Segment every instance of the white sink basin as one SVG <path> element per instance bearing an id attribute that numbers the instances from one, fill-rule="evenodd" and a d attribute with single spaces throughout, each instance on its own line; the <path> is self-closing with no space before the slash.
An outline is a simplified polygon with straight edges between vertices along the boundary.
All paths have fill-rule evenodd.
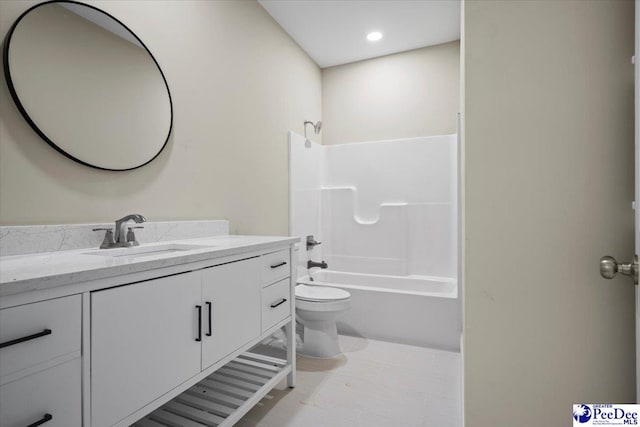
<path id="1" fill-rule="evenodd" d="M 185 244 L 160 244 L 156 245 L 152 245 L 120 248 L 95 250 L 83 253 L 89 255 L 96 255 L 108 257 L 117 257 L 136 258 L 140 257 L 162 255 L 171 253 L 187 251 L 210 248 L 215 246 L 207 245 Z"/>

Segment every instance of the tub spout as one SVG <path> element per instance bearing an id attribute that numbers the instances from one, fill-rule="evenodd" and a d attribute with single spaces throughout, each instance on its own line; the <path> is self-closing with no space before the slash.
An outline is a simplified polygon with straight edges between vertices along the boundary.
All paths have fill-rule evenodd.
<path id="1" fill-rule="evenodd" d="M 328 266 L 326 262 L 324 261 L 320 262 L 316 262 L 309 260 L 307 263 L 307 268 L 309 269 L 317 267 L 324 269 L 328 268 Z"/>

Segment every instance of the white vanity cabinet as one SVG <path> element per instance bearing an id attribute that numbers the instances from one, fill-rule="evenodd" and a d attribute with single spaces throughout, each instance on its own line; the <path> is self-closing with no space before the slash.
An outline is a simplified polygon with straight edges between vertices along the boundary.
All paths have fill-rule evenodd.
<path id="1" fill-rule="evenodd" d="M 198 341 L 198 316 L 201 304 L 201 272 L 189 272 L 95 292 L 91 296 L 91 425 L 95 427 L 111 426 L 143 406 L 200 372 L 201 345 Z"/>
<path id="2" fill-rule="evenodd" d="M 123 261 L 105 259 L 105 265 L 92 277 L 88 274 L 78 281 L 72 272 L 62 272 L 71 282 L 65 283 L 57 276 L 55 287 L 49 288 L 34 280 L 28 284 L 31 290 L 7 295 L 7 288 L 15 286 L 15 280 L 4 280 L 0 293 L 0 426 L 91 427 L 170 425 L 183 427 L 189 425 L 231 426 L 285 377 L 292 388 L 295 382 L 295 307 L 291 266 L 295 264 L 293 246 L 296 239 L 252 236 L 238 238 L 231 236 L 222 241 L 212 240 L 210 253 L 197 249 L 192 253 L 176 253 L 174 259 L 160 254 L 157 260 L 138 258 Z M 254 346 L 280 328 L 285 328 L 287 351 L 278 357 L 263 355 Z M 76 265 L 78 258 L 61 253 L 60 257 Z M 216 244 L 228 246 L 216 250 Z M 43 282 L 50 278 L 43 274 Z"/>
<path id="3" fill-rule="evenodd" d="M 246 344 L 256 340 L 267 330 L 285 319 L 290 313 L 289 295 L 291 287 L 287 271 L 279 267 L 278 277 L 285 275 L 285 279 L 265 289 L 278 289 L 277 293 L 263 291 L 264 270 L 271 273 L 270 263 L 266 269 L 264 256 L 253 257 L 206 267 L 189 272 L 145 281 L 91 293 L 91 427 L 112 426 L 223 359 Z M 286 249 L 287 265 L 289 253 Z"/>

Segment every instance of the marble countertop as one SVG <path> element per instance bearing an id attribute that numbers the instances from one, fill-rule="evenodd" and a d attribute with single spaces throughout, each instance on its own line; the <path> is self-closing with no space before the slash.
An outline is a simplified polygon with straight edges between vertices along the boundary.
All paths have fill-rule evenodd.
<path id="1" fill-rule="evenodd" d="M 204 246 L 197 249 L 160 253 L 134 257 L 121 256 L 113 257 L 86 253 L 99 251 L 96 247 L 74 250 L 0 257 L 0 296 L 4 296 L 47 288 L 73 284 L 151 270 L 155 269 L 256 251 L 263 251 L 292 244 L 300 240 L 294 237 L 244 236 L 229 235 L 180 240 L 143 244 L 136 248 L 152 246 L 175 244 Z"/>

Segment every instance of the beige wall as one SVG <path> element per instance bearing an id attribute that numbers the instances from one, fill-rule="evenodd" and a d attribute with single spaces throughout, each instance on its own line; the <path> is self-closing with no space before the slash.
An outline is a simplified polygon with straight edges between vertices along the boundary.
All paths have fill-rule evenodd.
<path id="1" fill-rule="evenodd" d="M 104 172 L 78 164 L 57 153 L 35 134 L 20 115 L 13 103 L 4 82 L 0 86 L 0 223 L 4 225 L 97 222 L 109 221 L 131 212 L 142 213 L 150 220 L 228 218 L 236 233 L 287 234 L 287 130 L 303 133 L 302 121 L 321 119 L 321 72 L 315 64 L 255 1 L 195 1 L 153 2 L 141 0 L 124 2 L 90 1 L 123 21 L 140 36 L 159 62 L 168 80 L 174 104 L 174 127 L 171 139 L 162 154 L 147 166 L 128 172 Z M 35 1 L 4 1 L 0 1 L 0 36 L 4 37 L 13 21 Z"/>
<path id="2" fill-rule="evenodd" d="M 635 400 L 634 287 L 626 277 L 607 282 L 598 275 L 598 259 L 607 253 L 626 261 L 633 255 L 633 65 L 633 1 L 491 1 L 466 1 L 464 5 L 464 62 L 465 229 L 465 417 L 467 426 L 570 426 L 571 403 L 630 402 Z"/>
<path id="3" fill-rule="evenodd" d="M 322 69 L 323 131 L 323 144 L 334 144 L 447 134 L 456 133 L 456 115 L 459 110 L 459 78 L 460 42 L 457 41 L 349 64 Z"/>

